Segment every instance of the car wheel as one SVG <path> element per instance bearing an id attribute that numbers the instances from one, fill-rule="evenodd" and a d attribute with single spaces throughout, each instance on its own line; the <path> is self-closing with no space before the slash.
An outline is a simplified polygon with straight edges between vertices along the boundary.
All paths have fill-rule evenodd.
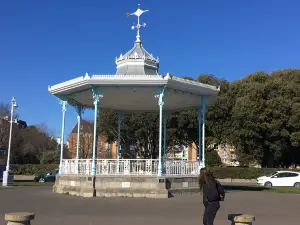
<path id="1" fill-rule="evenodd" d="M 295 188 L 300 188 L 300 183 L 298 182 L 297 181 L 294 185 Z"/>
<path id="2" fill-rule="evenodd" d="M 44 178 L 40 178 L 39 181 L 39 183 L 44 183 L 45 181 L 45 179 Z"/>
<path id="3" fill-rule="evenodd" d="M 272 187 L 272 183 L 271 182 L 267 182 L 263 185 L 266 187 L 271 188 Z"/>

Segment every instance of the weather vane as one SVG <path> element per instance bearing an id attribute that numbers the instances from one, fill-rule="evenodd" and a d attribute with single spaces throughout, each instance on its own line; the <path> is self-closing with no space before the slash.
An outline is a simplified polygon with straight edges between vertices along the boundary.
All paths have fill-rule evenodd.
<path id="1" fill-rule="evenodd" d="M 136 27 L 137 31 L 136 42 L 141 42 L 140 39 L 140 28 L 145 27 L 146 27 L 146 23 L 140 24 L 140 17 L 144 12 L 148 12 L 150 10 L 141 10 L 140 8 L 140 4 L 138 4 L 138 8 L 136 12 L 129 14 L 131 13 L 127 13 L 127 18 L 132 15 L 133 15 L 137 16 L 138 20 L 138 23 L 137 24 L 132 26 L 131 28 L 133 31 Z"/>

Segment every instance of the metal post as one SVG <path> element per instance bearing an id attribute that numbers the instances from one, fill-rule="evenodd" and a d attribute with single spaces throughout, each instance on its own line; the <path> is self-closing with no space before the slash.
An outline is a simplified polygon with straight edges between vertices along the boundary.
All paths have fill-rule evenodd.
<path id="1" fill-rule="evenodd" d="M 118 112 L 118 139 L 117 154 L 117 159 L 120 159 L 121 143 L 121 129 L 122 113 L 120 112 Z"/>
<path id="2" fill-rule="evenodd" d="M 14 108 L 14 104 L 12 101 L 11 107 L 11 111 L 10 126 L 9 141 L 8 151 L 7 160 L 6 171 L 9 171 L 10 169 L 10 160 L 11 144 L 12 132 L 13 120 Z"/>
<path id="3" fill-rule="evenodd" d="M 11 148 L 12 130 L 13 122 L 14 108 L 17 108 L 16 99 L 13 97 L 11 101 L 11 108 L 10 125 L 9 142 L 7 157 L 6 171 L 3 172 L 3 179 L 2 186 L 7 186 L 8 184 L 14 182 L 10 179 L 14 179 L 13 178 L 9 171 L 10 171 L 10 156 Z"/>
<path id="4" fill-rule="evenodd" d="M 79 159 L 80 143 L 80 128 L 81 124 L 80 124 L 81 122 L 82 108 L 81 106 L 77 106 L 77 127 L 78 125 L 77 132 L 77 146 L 76 157 L 77 161 Z"/>
<path id="5" fill-rule="evenodd" d="M 162 88 L 159 95 L 156 96 L 159 98 L 158 105 L 159 103 L 159 154 L 158 171 L 158 175 L 159 177 L 162 176 L 162 133 L 163 119 L 162 112 L 163 114 L 164 97 L 164 88 Z"/>
<path id="6" fill-rule="evenodd" d="M 166 155 L 167 147 L 167 128 L 166 128 L 168 116 L 167 113 L 164 113 L 163 121 L 164 129 L 163 127 L 164 133 L 164 147 L 163 145 L 164 149 L 164 157 L 163 155 L 164 163 L 164 168 L 165 170 L 166 163 L 166 159 L 167 159 Z"/>
<path id="7" fill-rule="evenodd" d="M 76 159 L 76 166 L 75 171 L 76 169 L 75 173 L 78 174 L 79 172 L 79 159 L 80 143 L 80 127 L 82 111 L 82 107 L 81 106 L 77 106 L 76 108 L 77 114 L 77 142 Z"/>
<path id="8" fill-rule="evenodd" d="M 204 168 L 205 166 L 205 124 L 206 108 L 206 100 L 203 96 L 202 98 L 202 102 L 201 107 L 202 115 L 201 119 L 202 117 L 202 164 Z"/>
<path id="9" fill-rule="evenodd" d="M 93 142 L 93 150 L 92 169 L 91 174 L 92 176 L 96 176 L 96 167 L 97 149 L 97 127 L 98 109 L 98 104 L 101 96 L 101 98 L 104 96 L 100 95 L 100 89 L 95 87 L 95 88 L 92 89 L 93 95 L 94 113 L 94 125 Z"/>
<path id="10" fill-rule="evenodd" d="M 202 97 L 200 97 L 200 102 L 201 100 L 200 107 L 198 110 L 198 153 L 199 159 L 198 157 L 199 165 L 201 165 L 202 157 L 202 152 L 201 154 L 202 148 L 202 139 L 201 126 L 202 122 L 200 121 L 202 121 L 201 117 L 202 103 Z"/>
<path id="11" fill-rule="evenodd" d="M 60 104 L 62 104 L 62 123 L 61 138 L 61 142 L 60 140 L 61 145 L 60 160 L 59 170 L 59 174 L 62 174 L 62 169 L 63 157 L 64 141 L 65 122 L 65 117 L 66 111 L 67 101 L 63 100 L 60 100 Z"/>

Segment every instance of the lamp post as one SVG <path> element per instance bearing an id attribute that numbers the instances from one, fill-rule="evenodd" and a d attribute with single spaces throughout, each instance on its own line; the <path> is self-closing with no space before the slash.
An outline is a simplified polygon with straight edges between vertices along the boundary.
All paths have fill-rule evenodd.
<path id="1" fill-rule="evenodd" d="M 12 133 L 13 119 L 14 109 L 18 107 L 17 102 L 16 104 L 16 99 L 14 96 L 11 101 L 11 112 L 10 125 L 9 142 L 8 150 L 7 159 L 6 171 L 3 172 L 3 181 L 2 186 L 6 186 L 11 183 L 13 182 L 13 174 L 9 173 L 10 168 L 10 159 L 11 143 Z"/>

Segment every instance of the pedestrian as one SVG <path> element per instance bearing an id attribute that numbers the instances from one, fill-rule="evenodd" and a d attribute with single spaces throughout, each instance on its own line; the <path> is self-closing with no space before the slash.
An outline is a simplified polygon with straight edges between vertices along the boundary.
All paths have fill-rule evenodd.
<path id="1" fill-rule="evenodd" d="M 200 191 L 202 192 L 203 196 L 203 203 L 205 208 L 203 216 L 203 224 L 206 225 L 213 225 L 214 220 L 218 211 L 220 207 L 220 201 L 224 201 L 225 197 L 225 192 L 221 184 L 214 178 L 213 174 L 206 169 L 207 168 L 203 168 L 200 170 L 199 183 Z"/>

